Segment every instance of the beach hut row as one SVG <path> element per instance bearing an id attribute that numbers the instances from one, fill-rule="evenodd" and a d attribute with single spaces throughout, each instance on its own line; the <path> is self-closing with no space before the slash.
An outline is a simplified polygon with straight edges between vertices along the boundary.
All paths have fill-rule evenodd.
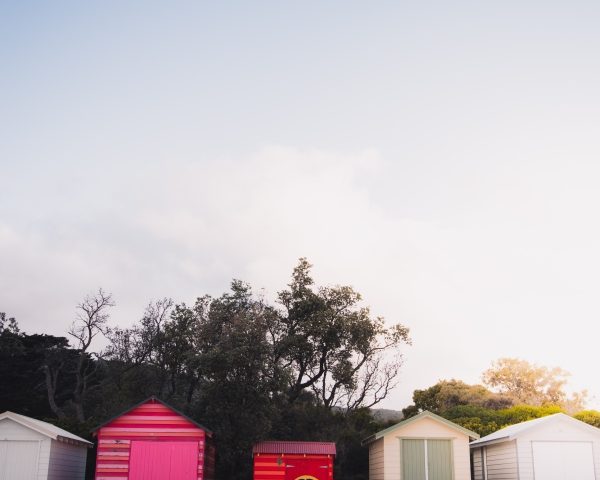
<path id="1" fill-rule="evenodd" d="M 369 446 L 369 480 L 600 480 L 600 429 L 561 413 L 524 422 L 504 428 L 482 438 L 477 434 L 430 412 L 423 412 L 367 438 L 364 443 Z"/>
<path id="2" fill-rule="evenodd" d="M 510 426 L 482 438 L 477 434 L 437 415 L 426 411 L 379 432 L 364 440 L 369 452 L 369 480 L 600 480 L 600 430 L 561 413 Z M 93 433 L 97 443 L 95 480 L 214 480 L 215 450 L 212 431 L 153 396 L 96 428 Z M 0 480 L 82 480 L 85 475 L 86 457 L 90 442 L 51 424 L 10 412 L 0 413 Z M 272 441 L 259 443 L 253 447 L 254 480 L 334 480 L 335 443 L 327 442 L 303 442 Z"/>
<path id="3" fill-rule="evenodd" d="M 214 480 L 215 450 L 212 431 L 155 397 L 151 397 L 102 424 L 92 432 L 98 444 L 94 480 Z M 84 480 L 87 452 L 92 443 L 51 424 L 9 412 L 0 415 L 0 480 Z M 335 444 L 327 442 L 261 442 L 253 448 L 255 480 L 333 480 L 333 464 L 335 456 Z"/>

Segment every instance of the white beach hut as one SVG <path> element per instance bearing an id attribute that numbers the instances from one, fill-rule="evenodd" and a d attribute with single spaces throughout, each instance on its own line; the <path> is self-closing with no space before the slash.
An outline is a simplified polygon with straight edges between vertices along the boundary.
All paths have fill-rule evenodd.
<path id="1" fill-rule="evenodd" d="M 85 476 L 85 471 L 87 451 L 92 444 L 85 440 L 53 425 L 45 422 L 11 412 L 5 412 L 0 415 L 0 480 L 83 480 Z"/>
<path id="2" fill-rule="evenodd" d="M 474 480 L 600 480 L 600 429 L 596 428 L 562 413 L 559 413 L 507 427 L 470 443 Z"/>

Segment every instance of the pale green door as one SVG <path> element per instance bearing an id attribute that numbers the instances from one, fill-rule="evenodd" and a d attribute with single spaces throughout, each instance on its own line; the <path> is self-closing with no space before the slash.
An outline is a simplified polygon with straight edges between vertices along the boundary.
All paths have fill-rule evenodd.
<path id="1" fill-rule="evenodd" d="M 402 480 L 427 480 L 425 453 L 425 444 L 424 440 L 416 440 L 405 439 L 401 440 L 402 456 L 401 460 L 402 464 Z"/>
<path id="2" fill-rule="evenodd" d="M 453 480 L 453 470 L 452 445 L 450 440 L 437 440 L 427 439 L 427 469 L 428 471 L 427 480 Z"/>

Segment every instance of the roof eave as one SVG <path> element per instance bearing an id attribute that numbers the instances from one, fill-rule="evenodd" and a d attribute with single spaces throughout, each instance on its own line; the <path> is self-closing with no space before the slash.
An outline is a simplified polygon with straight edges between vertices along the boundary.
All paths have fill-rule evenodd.
<path id="1" fill-rule="evenodd" d="M 374 434 L 361 441 L 361 445 L 364 446 L 374 442 L 380 438 L 382 437 L 378 437 L 377 434 Z"/>
<path id="2" fill-rule="evenodd" d="M 79 444 L 91 447 L 94 444 L 84 439 L 76 439 L 60 435 L 52 431 L 46 429 L 36 423 L 33 423 L 27 420 L 28 417 L 11 412 L 6 412 L 0 415 L 0 420 L 9 419 L 23 426 L 39 433 L 51 439 L 52 440 L 61 441 L 72 444 Z"/>
<path id="3" fill-rule="evenodd" d="M 64 443 L 76 445 L 80 446 L 84 446 L 88 448 L 92 448 L 94 444 L 84 439 L 78 440 L 67 437 L 62 436 L 58 434 L 55 440 L 60 441 Z"/>
<path id="4" fill-rule="evenodd" d="M 475 441 L 470 443 L 470 448 L 476 448 L 480 447 L 494 444 L 501 443 L 514 440 L 515 436 L 505 436 L 507 437 L 502 437 L 486 441 Z"/>

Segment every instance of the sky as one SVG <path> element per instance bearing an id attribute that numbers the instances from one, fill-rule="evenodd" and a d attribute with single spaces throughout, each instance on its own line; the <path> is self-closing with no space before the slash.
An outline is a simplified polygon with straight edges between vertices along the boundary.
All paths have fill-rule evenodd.
<path id="1" fill-rule="evenodd" d="M 590 390 L 590 407 L 600 408 L 596 355 L 600 326 L 600 222 L 600 88 L 600 3 L 591 1 L 419 2 L 376 1 L 238 2 L 173 1 L 37 2 L 0 2 L 0 310 L 16 318 L 24 331 L 64 335 L 83 296 L 101 287 L 114 295 L 111 324 L 125 326 L 137 321 L 150 300 L 166 297 L 190 304 L 199 295 L 224 293 L 233 278 L 243 279 L 272 297 L 285 286 L 299 257 L 308 257 L 319 285 L 350 284 L 360 292 L 374 314 L 410 327 L 413 345 L 405 348 L 400 385 L 381 406 L 399 410 L 410 403 L 413 391 L 452 377 L 476 384 L 493 360 L 516 356 L 540 365 L 558 366 L 572 373 L 570 388 Z"/>

